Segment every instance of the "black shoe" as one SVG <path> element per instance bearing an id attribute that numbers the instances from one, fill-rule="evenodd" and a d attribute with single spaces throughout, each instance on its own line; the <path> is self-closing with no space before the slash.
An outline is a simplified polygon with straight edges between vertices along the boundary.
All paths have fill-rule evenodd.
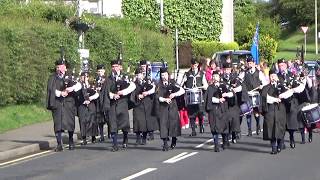
<path id="1" fill-rule="evenodd" d="M 146 145 L 146 138 L 143 138 L 141 141 L 141 145 Z"/>
<path id="2" fill-rule="evenodd" d="M 92 144 L 95 144 L 96 142 L 96 137 L 94 136 L 92 136 L 92 141 L 91 139 Z"/>
<path id="3" fill-rule="evenodd" d="M 232 138 L 232 141 L 230 141 L 234 144 L 238 143 L 237 142 L 236 138 Z"/>
<path id="4" fill-rule="evenodd" d="M 172 148 L 170 149 L 174 149 L 176 147 L 176 143 L 172 143 L 170 147 Z"/>
<path id="5" fill-rule="evenodd" d="M 128 146 L 125 142 L 122 146 L 123 149 L 126 149 Z"/>
<path id="6" fill-rule="evenodd" d="M 113 145 L 111 149 L 111 152 L 115 152 L 119 150 L 119 147 L 117 145 Z"/>
<path id="7" fill-rule="evenodd" d="M 54 150 L 55 152 L 59 152 L 63 151 L 63 149 L 62 145 L 57 145 L 55 149 Z"/>
<path id="8" fill-rule="evenodd" d="M 310 144 L 312 141 L 312 136 L 309 136 L 308 140 Z"/>
<path id="9" fill-rule="evenodd" d="M 69 146 L 69 150 L 74 150 L 75 148 L 75 147 L 74 143 L 70 143 Z"/>
<path id="10" fill-rule="evenodd" d="M 169 149 L 168 145 L 166 144 L 164 145 L 163 146 L 162 151 L 168 151 Z"/>
<path id="11" fill-rule="evenodd" d="M 277 149 L 278 154 L 279 153 L 281 152 L 281 148 L 279 146 Z"/>
<path id="12" fill-rule="evenodd" d="M 261 132 L 260 126 L 257 126 L 256 131 L 256 135 L 259 135 Z"/>
<path id="13" fill-rule="evenodd" d="M 188 136 L 196 136 L 196 132 L 194 131 Z"/>
<path id="14" fill-rule="evenodd" d="M 81 144 L 82 145 L 87 145 L 87 142 L 85 138 Z"/>
<path id="15" fill-rule="evenodd" d="M 252 130 L 248 130 L 248 132 L 247 136 L 252 136 Z"/>
<path id="16" fill-rule="evenodd" d="M 290 142 L 290 146 L 293 150 L 295 147 L 295 142 L 293 141 Z"/>
<path id="17" fill-rule="evenodd" d="M 271 151 L 270 154 L 272 155 L 276 155 L 277 153 L 277 151 Z"/>

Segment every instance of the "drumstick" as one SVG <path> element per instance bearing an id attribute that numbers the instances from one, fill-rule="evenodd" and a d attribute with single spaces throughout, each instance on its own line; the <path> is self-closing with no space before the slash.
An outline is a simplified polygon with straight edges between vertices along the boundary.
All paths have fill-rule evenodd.
<path id="1" fill-rule="evenodd" d="M 260 88 L 259 87 L 259 86 L 249 91 L 250 92 L 254 91 Z"/>

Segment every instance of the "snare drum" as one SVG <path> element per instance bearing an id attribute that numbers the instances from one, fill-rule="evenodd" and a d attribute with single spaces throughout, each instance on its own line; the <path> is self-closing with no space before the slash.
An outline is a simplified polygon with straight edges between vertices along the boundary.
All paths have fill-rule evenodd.
<path id="1" fill-rule="evenodd" d="M 250 103 L 251 107 L 259 107 L 261 104 L 261 100 L 260 93 L 257 91 L 251 91 L 253 92 L 248 92 L 249 98 Z"/>
<path id="2" fill-rule="evenodd" d="M 318 104 L 311 104 L 306 106 L 305 106 L 301 109 L 303 121 L 304 122 L 306 126 L 310 127 L 312 123 L 313 124 L 314 124 L 320 121 L 320 108 Z"/>
<path id="3" fill-rule="evenodd" d="M 243 116 L 248 114 L 252 112 L 252 108 L 250 102 L 246 102 L 240 105 L 240 109 L 241 113 L 240 116 Z"/>
<path id="4" fill-rule="evenodd" d="M 185 91 L 185 103 L 186 105 L 190 105 L 201 104 L 203 101 L 204 103 L 202 91 L 201 89 L 190 89 Z"/>

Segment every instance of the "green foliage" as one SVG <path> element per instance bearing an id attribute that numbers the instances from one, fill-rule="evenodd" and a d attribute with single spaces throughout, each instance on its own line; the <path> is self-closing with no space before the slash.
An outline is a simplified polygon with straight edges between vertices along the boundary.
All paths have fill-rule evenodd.
<path id="1" fill-rule="evenodd" d="M 278 46 L 278 42 L 274 39 L 268 35 L 261 35 L 259 38 L 259 53 L 260 61 L 265 61 L 269 63 L 269 64 L 273 63 L 274 59 L 275 59 L 276 53 Z M 252 42 L 252 41 L 250 42 L 245 44 L 240 47 L 241 49 L 245 49 L 250 50 Z"/>
<path id="2" fill-rule="evenodd" d="M 25 17 L 40 18 L 45 19 L 49 21 L 55 21 L 64 23 L 67 18 L 73 15 L 76 11 L 74 6 L 65 6 L 63 2 L 58 1 L 54 4 L 47 5 L 42 2 L 43 1 L 38 0 L 34 0 L 29 3 L 25 5 L 24 3 L 16 3 L 19 1 L 7 0 L 0 0 L 0 15 L 8 15 L 12 16 Z"/>
<path id="3" fill-rule="evenodd" d="M 212 41 L 193 41 L 192 44 L 192 50 L 194 55 L 198 57 L 212 57 L 215 52 L 226 50 L 237 50 L 239 49 L 239 45 L 235 42 L 229 43 L 223 43 Z"/>
<path id="4" fill-rule="evenodd" d="M 55 5 L 46 6 L 37 1 L 27 6 L 23 5 L 12 6 L 9 0 L 6 4 L 1 0 L 2 5 L 6 5 L 6 10 L 0 12 L 0 72 L 0 106 L 11 104 L 17 104 L 39 102 L 43 102 L 46 92 L 46 85 L 48 77 L 54 67 L 54 63 L 60 56 L 59 51 L 60 45 L 65 46 L 66 58 L 70 63 L 72 67 L 78 70 L 80 66 L 79 57 L 77 52 L 78 46 L 78 33 L 62 24 L 64 16 L 60 16 L 60 10 L 56 11 L 51 11 Z M 149 23 L 139 23 L 124 19 L 112 19 L 93 17 L 87 17 L 96 22 L 96 28 L 88 31 L 85 35 L 85 46 L 90 49 L 90 58 L 94 69 L 96 64 L 101 63 L 107 64 L 113 59 L 117 58 L 118 52 L 118 43 L 123 41 L 123 56 L 125 61 L 125 65 L 134 64 L 129 61 L 137 61 L 143 58 L 154 61 L 162 58 L 172 65 L 173 63 L 173 41 L 171 37 L 153 31 Z M 36 11 L 36 5 L 45 8 Z M 26 12 L 19 14 L 23 8 Z M 49 16 L 42 16 L 45 14 L 52 14 Z M 5 9 L 0 5 L 1 10 Z"/>
<path id="5" fill-rule="evenodd" d="M 33 124 L 35 123 L 47 121 L 51 119 L 51 114 L 45 109 L 42 106 L 33 104 L 34 105 L 13 105 L 4 107 L 0 107 L 0 115 L 1 113 L 0 120 L 0 133 L 27 125 Z"/>
<path id="6" fill-rule="evenodd" d="M 276 40 L 279 40 L 281 32 L 281 29 L 277 19 L 275 18 L 265 17 L 261 17 L 256 13 L 255 8 L 255 4 L 247 2 L 249 0 L 244 0 L 248 3 L 240 3 L 241 5 L 245 5 L 245 7 L 236 7 L 235 16 L 235 41 L 239 43 L 241 45 L 250 42 L 253 37 L 255 30 L 256 25 L 258 22 L 260 27 L 259 31 L 259 34 L 263 35 L 267 35 L 271 37 Z M 250 9 L 246 11 L 242 11 L 246 9 Z"/>
<path id="7" fill-rule="evenodd" d="M 95 21 L 96 25 L 95 29 L 89 31 L 86 36 L 86 47 L 90 49 L 90 58 L 94 66 L 99 63 L 109 64 L 110 61 L 118 57 L 119 49 L 119 42 L 122 42 L 123 56 L 125 66 L 135 64 L 142 59 L 146 59 L 152 61 L 160 61 L 160 59 L 163 59 L 173 66 L 174 61 L 173 42 L 172 38 L 162 34 L 142 28 L 144 27 L 144 25 L 134 24 L 131 20 L 127 19 L 109 18 L 111 19 L 102 19 L 96 18 Z"/>
<path id="8" fill-rule="evenodd" d="M 76 36 L 73 32 L 54 22 L 50 23 L 28 19 L 1 17 L 2 21 L 0 23 L 0 38 L 1 40 L 0 51 L 2 55 L 0 56 L 1 70 L 0 74 L 2 79 L 0 82 L 1 91 L 0 96 L 0 105 L 18 103 L 24 103 L 37 102 L 41 101 L 44 96 L 46 84 L 46 78 L 49 74 L 49 69 L 53 67 L 54 62 L 59 56 L 59 46 L 62 45 L 66 47 L 68 53 L 68 59 L 73 60 L 77 60 L 76 46 L 77 48 Z"/>
<path id="9" fill-rule="evenodd" d="M 220 35 L 222 27 L 222 19 L 221 15 L 222 9 L 222 0 L 214 0 L 216 1 L 208 0 L 165 0 L 164 3 L 164 22 L 165 26 L 169 28 L 169 30 L 174 31 L 177 27 L 179 30 L 179 39 L 183 41 L 188 40 L 213 40 L 217 41 Z M 160 13 L 159 6 L 155 0 L 122 0 L 123 4 L 122 9 L 125 17 L 133 20 L 140 19 L 144 19 L 148 21 L 154 22 L 159 28 L 160 20 Z"/>

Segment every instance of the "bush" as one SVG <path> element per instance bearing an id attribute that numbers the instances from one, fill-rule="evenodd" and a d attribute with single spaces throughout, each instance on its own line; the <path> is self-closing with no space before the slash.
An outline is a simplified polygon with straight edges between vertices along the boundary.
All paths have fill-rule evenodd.
<path id="1" fill-rule="evenodd" d="M 50 23 L 28 19 L 15 18 L 9 17 L 1 17 L 2 21 L 0 23 L 0 50 L 1 54 L 0 59 L 1 67 L 0 78 L 1 76 L 0 87 L 0 105 L 28 103 L 41 101 L 45 94 L 46 81 L 55 61 L 59 56 L 59 46 L 62 45 L 66 47 L 67 52 L 70 52 L 67 58 L 75 61 L 77 57 L 76 49 L 77 45 L 76 36 L 73 32 L 54 22 Z"/>
<path id="2" fill-rule="evenodd" d="M 174 31 L 177 27 L 179 30 L 179 39 L 183 41 L 188 40 L 218 40 L 221 32 L 222 26 L 222 19 L 221 15 L 222 9 L 222 0 L 179 0 L 181 1 L 173 0 L 165 0 L 164 3 L 164 23 L 167 29 Z M 143 19 L 149 21 L 154 22 L 155 26 L 160 26 L 160 17 L 159 6 L 155 0 L 123 0 L 122 9 L 124 16 L 132 20 Z"/>
<path id="3" fill-rule="evenodd" d="M 229 43 L 223 43 L 212 41 L 193 41 L 192 44 L 192 51 L 194 55 L 194 56 L 201 57 L 201 56 L 208 57 L 212 57 L 215 52 L 226 50 L 237 50 L 239 49 L 239 45 L 235 42 Z"/>
<path id="4" fill-rule="evenodd" d="M 11 104 L 18 104 L 40 102 L 44 101 L 46 90 L 46 85 L 48 77 L 54 67 L 54 63 L 60 56 L 59 51 L 60 45 L 65 46 L 66 58 L 70 63 L 72 67 L 79 70 L 80 62 L 77 51 L 78 47 L 78 34 L 74 31 L 63 24 L 65 16 L 62 16 L 60 12 L 66 12 L 62 10 L 53 11 L 55 5 L 46 6 L 38 2 L 25 6 L 16 5 L 12 7 L 11 3 L 1 4 L 5 1 L 0 1 L 0 5 L 5 5 L 6 10 L 0 12 L 0 64 L 0 106 Z M 135 24 L 139 21 L 134 22 L 124 19 L 111 19 L 92 17 L 96 24 L 96 28 L 88 31 L 85 35 L 85 46 L 90 49 L 90 58 L 92 62 L 92 67 L 95 71 L 95 65 L 99 63 L 106 64 L 117 57 L 118 53 L 118 43 L 123 41 L 123 56 L 125 61 L 125 65 L 132 65 L 131 61 L 136 62 L 141 59 L 156 60 L 164 59 L 173 65 L 173 40 L 169 37 L 150 30 L 150 24 L 147 23 Z M 35 10 L 36 5 L 43 7 L 39 12 Z M 20 14 L 22 8 L 27 11 Z M 68 9 L 67 5 L 61 9 Z M 4 9 L 0 6 L 0 10 Z"/>

